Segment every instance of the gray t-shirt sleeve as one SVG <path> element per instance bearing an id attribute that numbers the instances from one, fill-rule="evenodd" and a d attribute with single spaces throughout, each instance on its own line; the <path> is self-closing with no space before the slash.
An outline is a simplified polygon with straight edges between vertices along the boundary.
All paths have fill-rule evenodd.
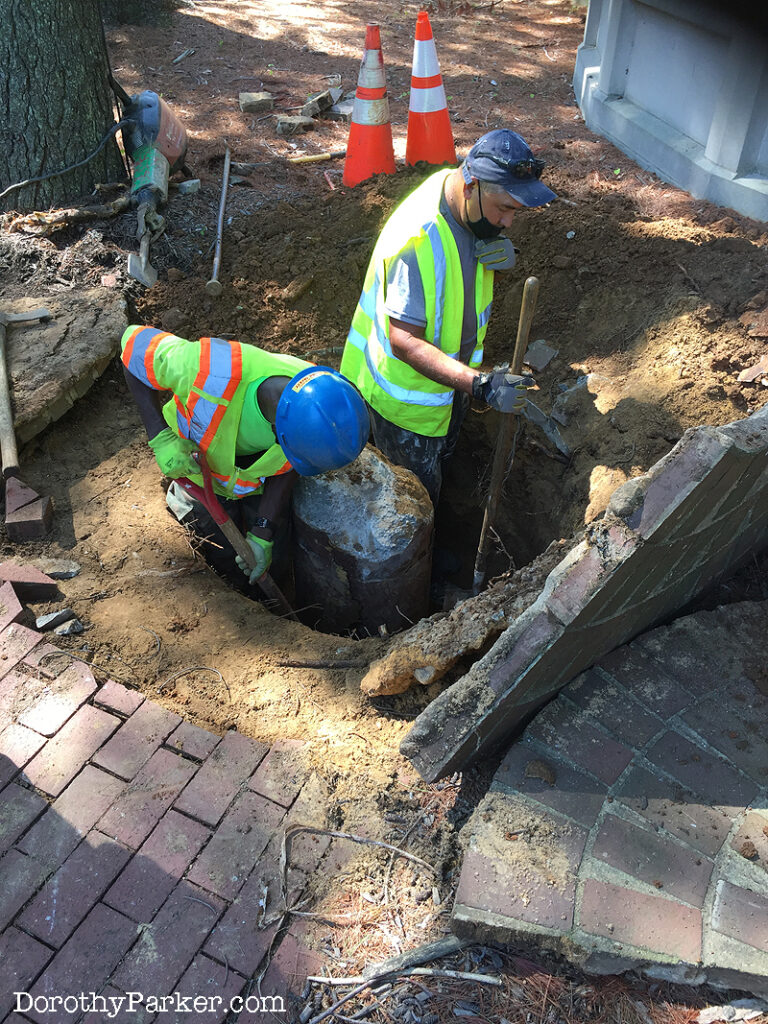
<path id="1" fill-rule="evenodd" d="M 388 262 L 386 295 L 384 308 L 389 317 L 420 327 L 426 327 L 427 323 L 424 292 L 414 247 L 409 244 L 400 253 Z"/>

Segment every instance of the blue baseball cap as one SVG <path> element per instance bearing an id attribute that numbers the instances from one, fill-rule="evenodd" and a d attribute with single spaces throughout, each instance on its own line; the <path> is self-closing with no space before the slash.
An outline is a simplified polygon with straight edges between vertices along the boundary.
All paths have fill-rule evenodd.
<path id="1" fill-rule="evenodd" d="M 544 161 L 536 158 L 522 137 L 509 129 L 497 129 L 483 135 L 471 148 L 462 166 L 462 173 L 465 181 L 470 184 L 473 178 L 500 186 L 514 199 L 527 207 L 535 207 L 547 204 L 558 196 L 539 180 L 545 165 Z"/>

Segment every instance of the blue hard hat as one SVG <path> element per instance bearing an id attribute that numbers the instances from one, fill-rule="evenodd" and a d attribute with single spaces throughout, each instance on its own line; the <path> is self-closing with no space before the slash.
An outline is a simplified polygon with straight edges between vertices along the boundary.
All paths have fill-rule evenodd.
<path id="1" fill-rule="evenodd" d="M 283 391 L 277 405 L 275 425 L 277 439 L 291 465 L 301 476 L 311 476 L 342 467 L 356 459 L 368 440 L 370 424 L 367 406 L 357 389 L 337 371 L 325 366 L 309 366 L 291 379 Z"/>

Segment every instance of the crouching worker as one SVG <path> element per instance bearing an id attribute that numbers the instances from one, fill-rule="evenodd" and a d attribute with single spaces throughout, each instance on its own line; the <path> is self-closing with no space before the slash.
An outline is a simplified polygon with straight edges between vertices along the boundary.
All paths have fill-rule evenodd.
<path id="1" fill-rule="evenodd" d="M 356 388 L 332 368 L 314 366 L 293 356 L 274 354 L 251 345 L 210 337 L 191 342 L 149 326 L 130 326 L 122 336 L 122 360 L 127 384 L 137 405 L 159 468 L 171 481 L 166 502 L 176 517 L 207 542 L 203 549 L 208 562 L 223 575 L 242 583 L 244 592 L 273 565 L 276 577 L 284 576 L 290 560 L 287 512 L 291 490 L 299 476 L 311 476 L 344 466 L 359 456 L 369 436 L 369 418 L 366 406 Z M 247 539 L 257 564 L 251 572 L 236 556 L 205 507 L 189 495 L 177 481 L 185 477 L 202 487 L 203 481 L 195 453 L 204 452 L 219 501 Z M 169 401 L 161 402 L 161 392 L 172 392 Z"/>

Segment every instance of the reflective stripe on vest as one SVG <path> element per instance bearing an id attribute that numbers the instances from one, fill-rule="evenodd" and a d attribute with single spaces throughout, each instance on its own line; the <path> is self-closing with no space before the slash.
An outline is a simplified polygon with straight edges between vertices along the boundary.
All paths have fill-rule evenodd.
<path id="1" fill-rule="evenodd" d="M 124 347 L 122 361 L 131 374 L 148 386 L 156 390 L 162 390 L 156 379 L 154 371 L 154 353 L 160 341 L 170 336 L 169 332 L 163 332 L 151 327 L 137 327 L 130 336 Z"/>
<path id="2" fill-rule="evenodd" d="M 201 338 L 200 366 L 185 407 L 180 401 L 176 399 L 178 425 L 181 436 L 197 442 L 204 450 L 209 447 L 229 403 L 242 379 L 242 356 L 240 344 L 236 342 L 227 342 L 217 338 Z"/>

